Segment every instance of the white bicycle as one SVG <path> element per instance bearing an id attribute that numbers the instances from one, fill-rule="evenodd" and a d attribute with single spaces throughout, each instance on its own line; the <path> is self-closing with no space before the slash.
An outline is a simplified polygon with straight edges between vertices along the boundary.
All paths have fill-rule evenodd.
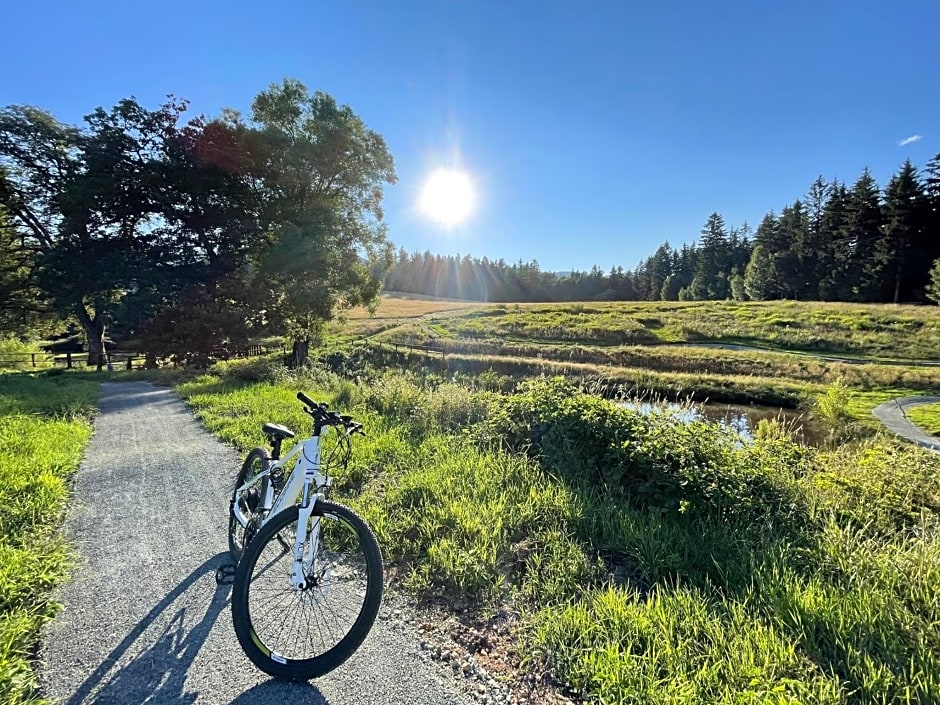
<path id="1" fill-rule="evenodd" d="M 383 591 L 383 568 L 380 548 L 372 530 L 351 508 L 327 500 L 332 480 L 321 472 L 321 440 L 334 428 L 340 435 L 339 441 L 348 462 L 351 435 L 362 432 L 363 425 L 298 392 L 297 397 L 313 420 L 313 436 L 299 441 L 282 459 L 280 455 L 282 442 L 296 435 L 286 427 L 266 422 L 262 428 L 272 447 L 272 454 L 260 447 L 251 450 L 237 479 L 230 507 L 230 551 L 237 564 L 234 571 L 232 609 L 235 632 L 245 653 L 262 671 L 282 680 L 309 680 L 331 671 L 348 659 L 364 640 L 376 618 Z M 297 463 L 285 481 L 285 467 L 296 457 Z"/>

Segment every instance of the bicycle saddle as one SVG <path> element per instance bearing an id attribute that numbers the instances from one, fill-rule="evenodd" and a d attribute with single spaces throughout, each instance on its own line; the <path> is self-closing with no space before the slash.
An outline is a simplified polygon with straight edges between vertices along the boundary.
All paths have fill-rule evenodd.
<path id="1" fill-rule="evenodd" d="M 296 435 L 294 432 L 282 425 L 271 423 L 265 423 L 262 428 L 264 434 L 269 437 L 285 439 L 283 438 L 292 438 Z"/>

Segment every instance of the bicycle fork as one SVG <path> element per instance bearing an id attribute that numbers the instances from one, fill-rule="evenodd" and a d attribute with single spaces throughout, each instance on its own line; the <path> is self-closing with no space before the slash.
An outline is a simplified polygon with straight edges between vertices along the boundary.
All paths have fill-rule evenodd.
<path id="1" fill-rule="evenodd" d="M 306 576 L 315 572 L 316 568 L 315 564 L 319 542 L 320 521 L 316 522 L 310 529 L 308 542 L 305 550 L 304 543 L 307 533 L 307 527 L 310 521 L 316 502 L 324 496 L 318 492 L 311 493 L 311 489 L 314 485 L 314 473 L 308 471 L 305 476 L 301 503 L 298 512 L 298 520 L 297 529 L 293 551 L 293 560 L 291 576 L 291 584 L 296 589 L 302 590 L 308 587 Z"/>

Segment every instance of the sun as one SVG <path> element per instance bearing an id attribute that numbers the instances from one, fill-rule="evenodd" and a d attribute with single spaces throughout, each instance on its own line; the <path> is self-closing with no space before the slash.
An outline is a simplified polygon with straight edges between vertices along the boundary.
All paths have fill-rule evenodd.
<path id="1" fill-rule="evenodd" d="M 453 226 L 466 219 L 472 208 L 474 200 L 474 192 L 472 183 L 466 173 L 451 169 L 438 169 L 430 175 L 423 188 L 419 202 L 420 211 L 447 226 Z"/>

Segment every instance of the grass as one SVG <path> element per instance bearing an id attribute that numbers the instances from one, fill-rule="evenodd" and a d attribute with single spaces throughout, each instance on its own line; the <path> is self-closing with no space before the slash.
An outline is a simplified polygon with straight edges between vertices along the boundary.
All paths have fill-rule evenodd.
<path id="1" fill-rule="evenodd" d="M 79 375 L 36 375 L 19 373 L 0 375 L 0 506 L 4 507 L 0 519 L 0 704 L 7 705 L 36 702 L 35 679 L 31 666 L 42 623 L 55 613 L 56 606 L 49 601 L 49 591 L 64 579 L 68 565 L 68 550 L 56 533 L 68 496 L 68 478 L 78 465 L 91 434 L 90 418 L 97 404 L 97 383 Z"/>
<path id="2" fill-rule="evenodd" d="M 940 436 L 940 404 L 927 404 L 920 406 L 911 408 L 905 412 L 909 420 L 929 433 L 936 436 Z"/>
<path id="3" fill-rule="evenodd" d="M 847 356 L 861 359 L 940 360 L 940 309 L 931 307 L 795 302 L 597 302 L 587 303 L 480 305 L 441 313 L 433 318 L 447 336 L 458 339 L 513 341 L 521 343 L 600 346 L 642 344 L 687 343 L 743 344 L 772 349 Z"/>
<path id="4" fill-rule="evenodd" d="M 359 385 L 317 371 L 310 377 L 246 381 L 233 366 L 179 386 L 211 430 L 245 448 L 260 441 L 260 423 L 272 419 L 302 428 L 305 421 L 293 396 L 298 387 L 343 406 L 368 422 L 369 438 L 357 440 L 353 463 L 335 485 L 338 493 L 367 517 L 380 539 L 395 582 L 420 596 L 474 601 L 485 614 L 506 605 L 523 616 L 517 630 L 517 648 L 531 668 L 552 669 L 571 692 L 593 703 L 935 703 L 940 695 L 940 457 L 882 439 L 816 449 L 797 446 L 774 423 L 762 424 L 754 443 L 742 445 L 730 431 L 705 423 L 684 424 L 667 411 L 646 416 L 585 394 L 560 381 L 534 381 L 506 395 L 396 373 Z M 836 387 L 822 406 L 837 421 L 851 401 Z"/>

